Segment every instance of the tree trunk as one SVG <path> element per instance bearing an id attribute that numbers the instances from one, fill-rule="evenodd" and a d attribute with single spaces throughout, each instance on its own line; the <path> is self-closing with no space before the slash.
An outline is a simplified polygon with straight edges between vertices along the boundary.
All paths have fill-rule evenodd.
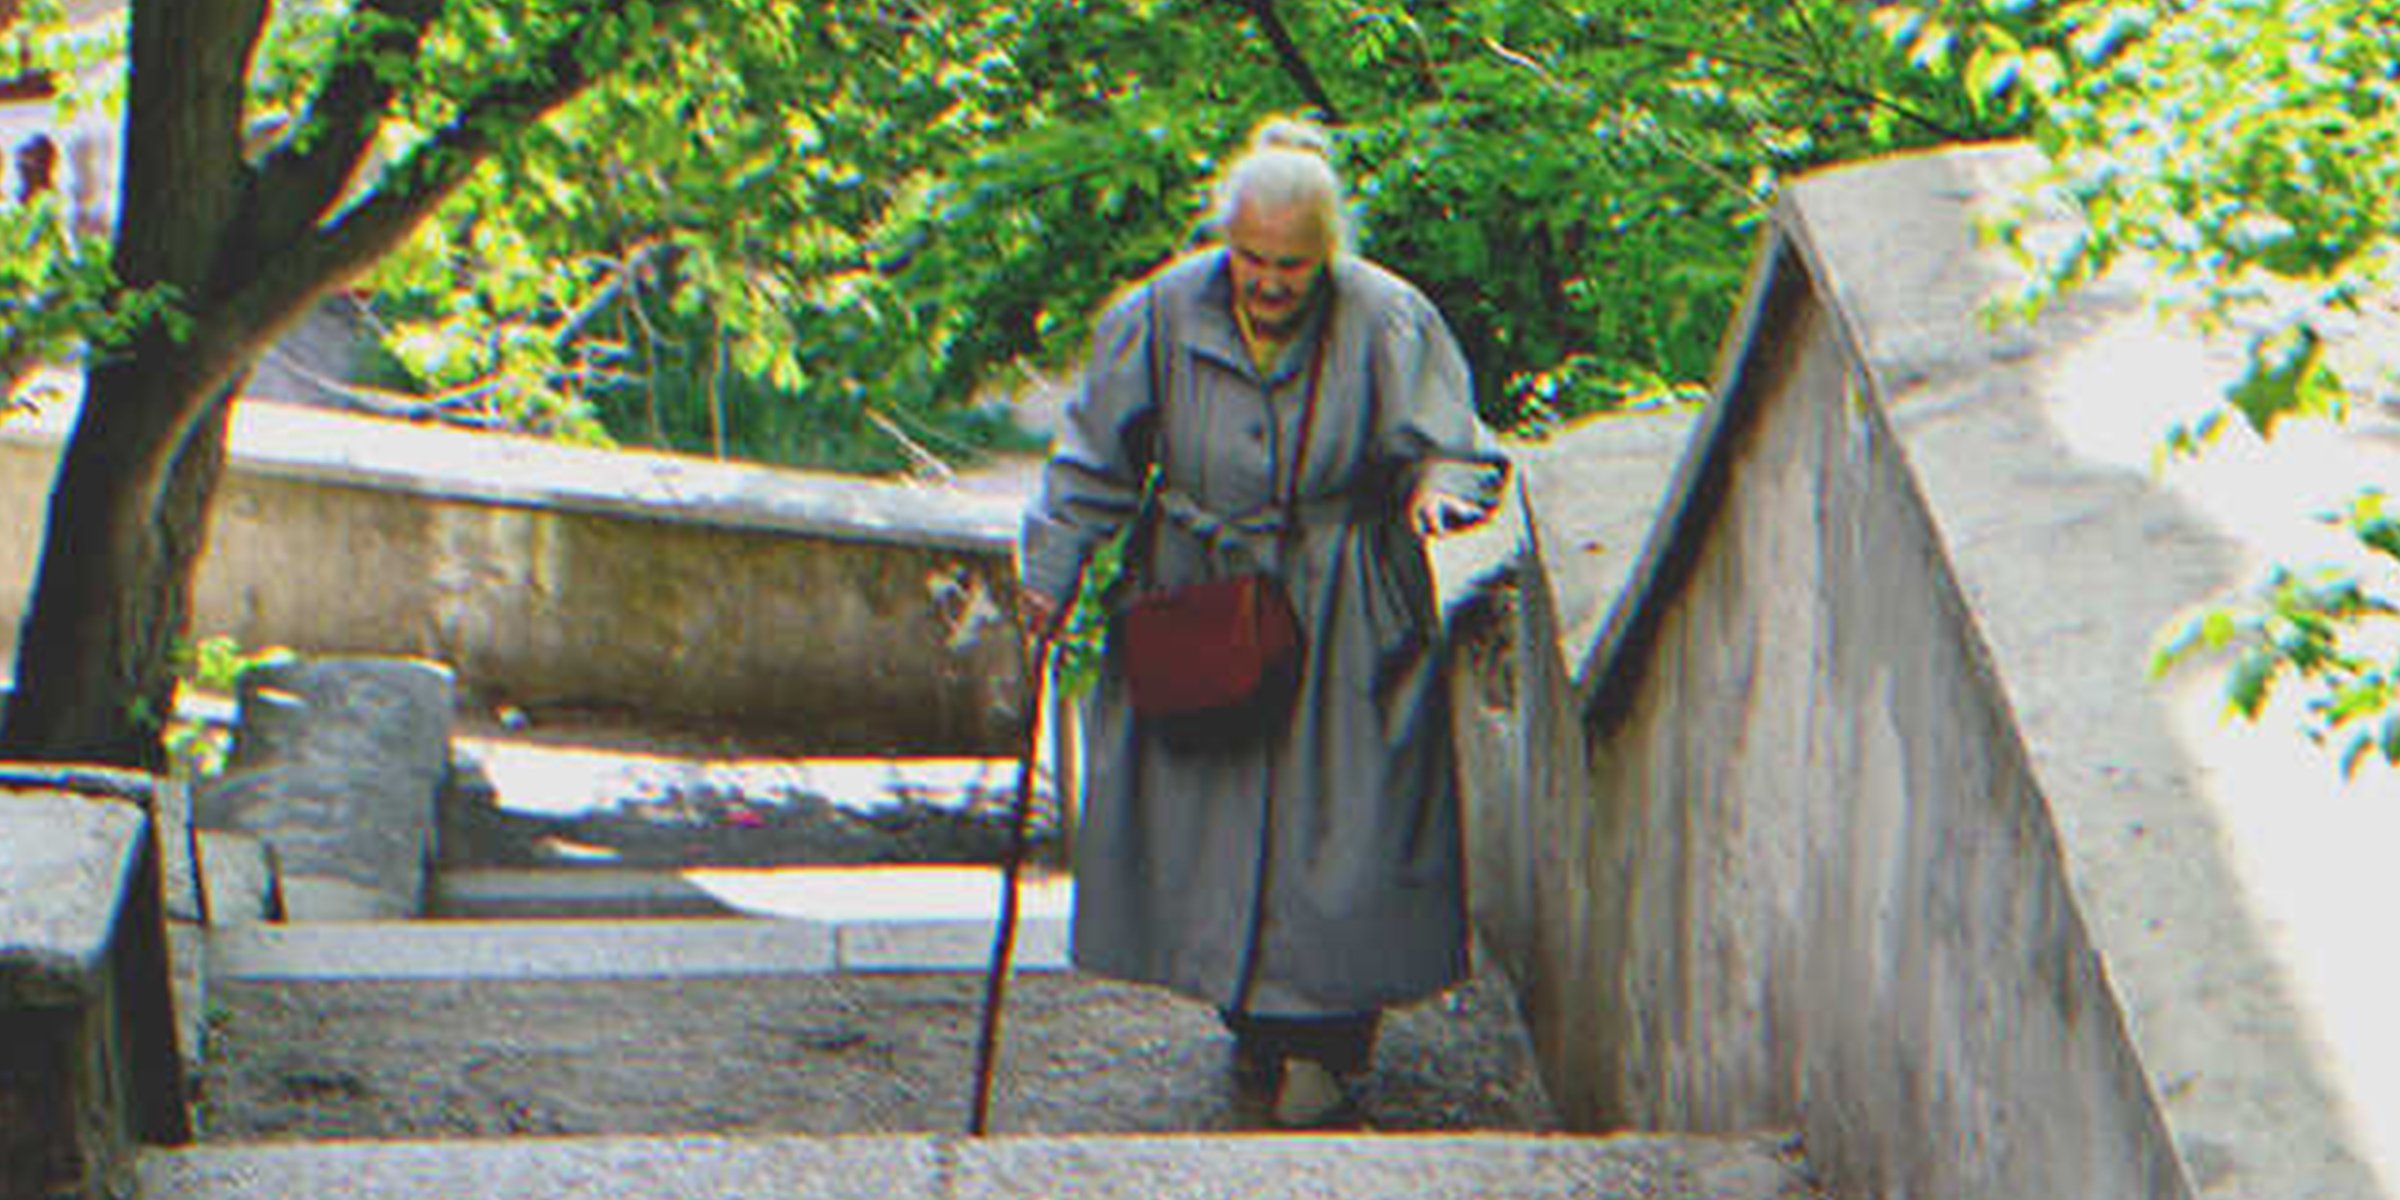
<path id="1" fill-rule="evenodd" d="M 160 735 L 174 703 L 174 650 L 189 634 L 191 576 L 204 547 L 207 503 L 222 472 L 229 405 L 221 400 L 179 445 L 169 441 L 160 423 L 123 419 L 148 407 L 128 394 L 145 386 L 137 360 L 93 373 L 85 406 L 53 487 L 42 560 L 18 649 L 17 690 L 0 725 L 0 754 L 27 759 L 100 762 L 157 771 L 165 765 Z"/>
<path id="2" fill-rule="evenodd" d="M 228 237 L 246 175 L 240 137 L 247 66 L 266 17 L 266 0 L 133 0 L 121 199 L 113 261 L 120 282 L 132 288 L 169 287 L 193 323 L 178 333 L 156 318 L 113 354 L 100 353 L 87 373 L 85 398 L 52 489 L 44 546 L 18 648 L 16 689 L 0 722 L 0 755 L 46 760 L 84 760 L 156 770 L 164 763 L 160 736 L 174 700 L 173 649 L 187 634 L 192 569 L 201 551 L 206 505 L 223 461 L 227 354 L 240 354 L 251 340 L 205 312 L 221 271 L 246 265 Z"/>
<path id="3" fill-rule="evenodd" d="M 18 649 L 16 691 L 0 721 L 0 756 L 91 761 L 156 769 L 164 758 L 159 736 L 172 709 L 175 649 L 188 636 L 193 572 L 202 552 L 210 499 L 223 469 L 229 407 L 251 360 L 319 295 L 391 250 L 511 131 L 522 129 L 587 85 L 597 56 L 585 38 L 611 22 L 616 5 L 595 5 L 520 69 L 500 73 L 443 129 L 403 158 L 370 197 L 333 217 L 394 96 L 388 61 L 413 55 L 442 6 L 438 0 L 361 1 L 373 28 L 330 67 L 305 132 L 255 165 L 245 160 L 242 137 L 250 60 L 265 26 L 271 0 L 132 0 L 123 171 L 113 265 L 123 287 L 161 290 L 178 313 L 150 319 L 126 345 L 95 354 L 80 415 L 52 491 L 44 549 Z"/>

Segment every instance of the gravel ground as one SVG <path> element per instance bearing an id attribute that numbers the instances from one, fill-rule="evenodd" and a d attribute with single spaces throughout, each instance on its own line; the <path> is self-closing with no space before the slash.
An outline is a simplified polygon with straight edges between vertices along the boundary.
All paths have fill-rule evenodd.
<path id="1" fill-rule="evenodd" d="M 955 973 L 589 982 L 225 983 L 213 987 L 200 1116 L 208 1141 L 703 1132 L 869 1133 L 960 1130 L 967 1117 L 982 985 L 979 974 Z M 1160 991 L 1062 973 L 1021 974 L 1010 991 L 995 1130 L 1044 1133 L 1222 1131 L 1262 1127 L 1256 1103 L 1235 1097 L 1227 1070 L 1231 1043 L 1207 1008 Z M 1391 1015 L 1360 1098 L 1364 1127 L 1390 1131 L 1545 1130 L 1555 1127 L 1504 982 L 1488 976 Z"/>

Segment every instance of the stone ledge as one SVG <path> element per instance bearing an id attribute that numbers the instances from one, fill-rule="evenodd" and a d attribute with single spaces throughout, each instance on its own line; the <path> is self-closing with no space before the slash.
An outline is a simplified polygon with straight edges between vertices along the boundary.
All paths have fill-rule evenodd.
<path id="1" fill-rule="evenodd" d="M 336 1194 L 360 1200 L 536 1195 L 562 1200 L 693 1200 L 771 1195 L 789 1200 L 1235 1200 L 1335 1200 L 1342 1197 L 1547 1200 L 1803 1200 L 1814 1195 L 1780 1137 L 1564 1137 L 1531 1135 L 1205 1136 L 1008 1136 L 984 1139 L 930 1134 L 838 1137 L 661 1137 L 368 1143 L 210 1148 L 151 1155 L 143 1166 L 140 1195 L 153 1200 L 226 1200 Z"/>
<path id="2" fill-rule="evenodd" d="M 0 792 L 0 1008 L 20 1006 L 47 1007 L 84 1002 L 99 993 L 124 891 L 139 857 L 147 818 L 129 801 L 53 792 Z"/>
<path id="3" fill-rule="evenodd" d="M 177 1050 L 160 862 L 147 806 L 153 797 L 154 781 L 136 773 L 76 766 L 0 765 L 0 1031 L 0 1196 L 111 1196 L 139 1144 L 185 1142 L 192 1136 L 185 1076 Z"/>
<path id="4" fill-rule="evenodd" d="M 592 449 L 527 436 L 457 430 L 287 405 L 250 403 L 236 407 L 229 448 L 243 471 L 306 483 L 411 493 L 430 499 L 541 508 L 850 540 L 869 540 L 1004 555 L 1015 536 L 1020 513 L 1015 498 L 977 495 L 950 489 L 653 452 Z M 58 442 L 72 426 L 74 406 L 54 403 L 1 429 L 0 439 L 32 444 Z"/>
<path id="5" fill-rule="evenodd" d="M 316 922 L 305 925 L 255 925 L 212 929 L 208 941 L 208 973 L 211 979 L 314 981 L 369 979 L 580 979 L 704 975 L 759 975 L 831 972 L 837 963 L 833 930 L 813 921 L 653 920 L 633 922 L 539 921 Z"/>

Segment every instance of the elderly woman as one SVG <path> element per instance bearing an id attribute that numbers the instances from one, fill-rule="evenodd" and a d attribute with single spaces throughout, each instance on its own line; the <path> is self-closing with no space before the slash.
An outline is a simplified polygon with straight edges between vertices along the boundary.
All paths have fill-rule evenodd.
<path id="1" fill-rule="evenodd" d="M 1235 1037 L 1235 1079 L 1285 1126 L 1328 1124 L 1350 1110 L 1349 1080 L 1368 1068 L 1380 1009 L 1438 992 L 1464 975 L 1467 943 L 1458 793 L 1442 671 L 1442 631 L 1423 541 L 1486 519 L 1506 465 L 1472 410 L 1468 367 L 1436 308 L 1403 278 L 1348 253 L 1342 194 L 1315 126 L 1273 121 L 1218 181 L 1215 222 L 1223 243 L 1166 264 L 1113 303 L 1097 322 L 1090 360 L 1026 519 L 1019 555 L 1028 627 L 1049 628 L 1095 547 L 1133 516 L 1150 465 L 1162 469 L 1161 513 L 1138 572 L 1144 588 L 1190 583 L 1256 562 L 1282 582 L 1300 619 L 1305 650 L 1295 697 L 1261 735 L 1189 744 L 1134 714 L 1114 655 L 1084 712 L 1087 753 L 1071 948 L 1076 965 L 1102 975 L 1163 985 L 1215 1004 Z"/>

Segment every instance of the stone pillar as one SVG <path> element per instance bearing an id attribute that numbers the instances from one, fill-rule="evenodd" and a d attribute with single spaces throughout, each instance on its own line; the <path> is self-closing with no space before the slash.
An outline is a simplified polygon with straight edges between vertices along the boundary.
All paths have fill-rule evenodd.
<path id="1" fill-rule="evenodd" d="M 197 789 L 193 819 L 203 830 L 236 830 L 264 840 L 277 866 L 284 914 L 290 920 L 406 919 L 423 913 L 427 866 L 435 854 L 436 800 L 448 768 L 455 681 L 447 668 L 427 660 L 377 658 L 329 658 L 258 667 L 241 678 L 236 741 L 224 773 Z"/>

